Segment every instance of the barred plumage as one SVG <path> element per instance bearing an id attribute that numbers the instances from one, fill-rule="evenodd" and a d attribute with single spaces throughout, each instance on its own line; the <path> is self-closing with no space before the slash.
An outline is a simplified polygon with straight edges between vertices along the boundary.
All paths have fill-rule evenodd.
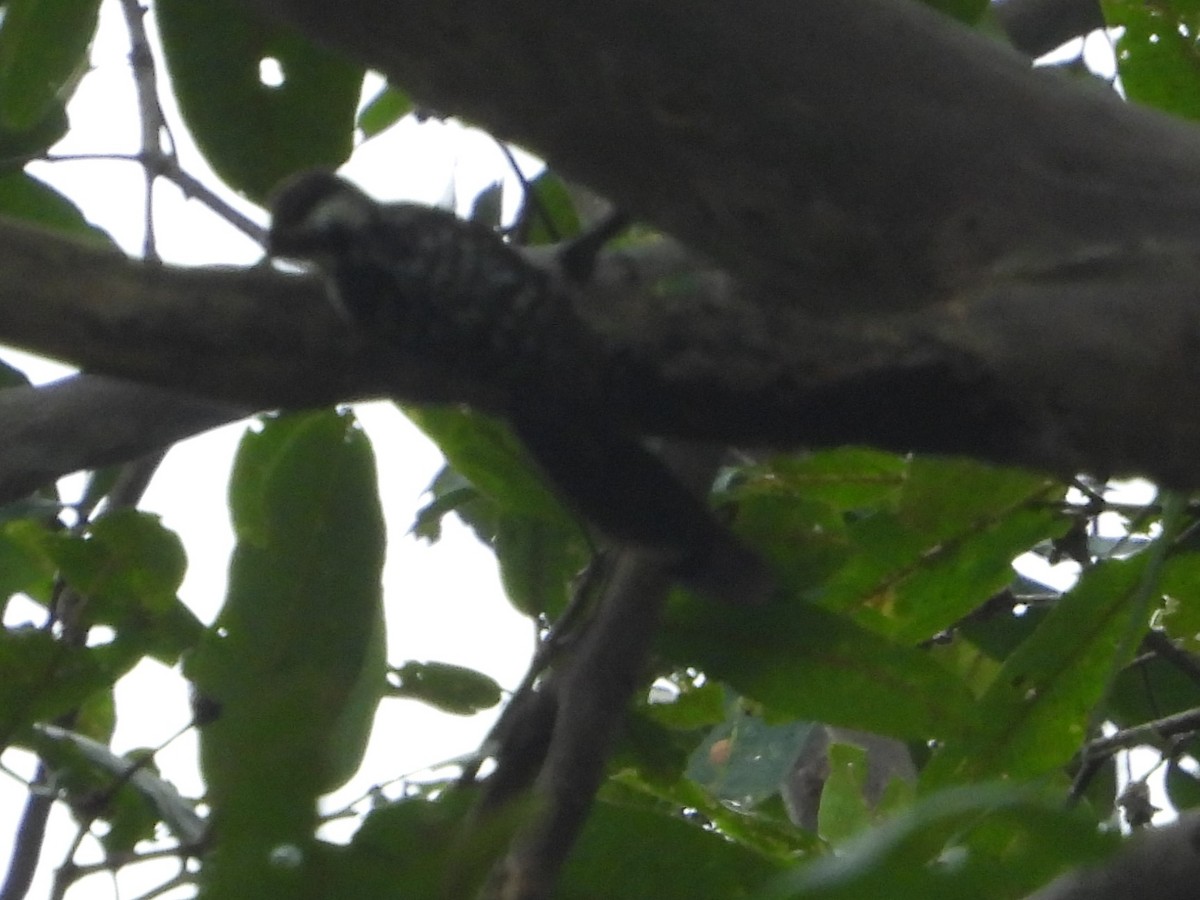
<path id="1" fill-rule="evenodd" d="M 482 371 L 515 363 L 545 343 L 548 330 L 561 332 L 572 317 L 552 289 L 545 274 L 528 263 L 492 231 L 442 210 L 411 203 L 379 204 L 347 181 L 324 171 L 304 172 L 284 184 L 273 199 L 269 250 L 273 256 L 313 262 L 330 282 L 332 298 L 345 316 L 357 325 L 412 353 L 451 363 L 456 354 L 470 355 L 469 368 Z"/>

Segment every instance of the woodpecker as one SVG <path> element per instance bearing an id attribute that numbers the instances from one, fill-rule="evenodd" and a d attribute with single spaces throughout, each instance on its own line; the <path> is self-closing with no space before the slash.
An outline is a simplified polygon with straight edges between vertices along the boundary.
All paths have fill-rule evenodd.
<path id="1" fill-rule="evenodd" d="M 561 342 L 576 319 L 543 271 L 530 264 L 490 229 L 458 218 L 452 212 L 412 203 L 380 204 L 351 183 L 325 170 L 312 170 L 294 176 L 277 189 L 272 201 L 268 251 L 274 257 L 311 263 L 326 280 L 332 302 L 347 323 L 414 355 L 450 360 L 455 357 L 481 375 L 527 360 L 550 342 Z"/>
<path id="2" fill-rule="evenodd" d="M 311 263 L 327 281 L 331 299 L 348 325 L 413 357 L 508 389 L 507 419 L 533 459 L 570 507 L 614 541 L 673 553 L 681 582 L 712 596 L 761 597 L 767 583 L 760 561 L 712 518 L 704 502 L 683 487 L 657 457 L 605 415 L 595 384 L 604 385 L 606 367 L 625 364 L 582 324 L 572 304 L 572 291 L 590 279 L 596 251 L 625 224 L 618 215 L 559 252 L 563 278 L 556 282 L 488 229 L 442 210 L 409 203 L 380 204 L 334 173 L 317 170 L 293 176 L 276 191 L 268 247 L 271 256 Z"/>

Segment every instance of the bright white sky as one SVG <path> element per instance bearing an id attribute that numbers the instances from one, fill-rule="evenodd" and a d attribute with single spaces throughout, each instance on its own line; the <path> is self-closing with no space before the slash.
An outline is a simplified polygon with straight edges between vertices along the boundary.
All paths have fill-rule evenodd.
<path id="1" fill-rule="evenodd" d="M 500 590 L 494 559 L 455 519 L 448 519 L 441 542 L 430 548 L 407 535 L 426 488 L 442 463 L 439 453 L 392 405 L 379 403 L 360 406 L 357 411 L 375 446 L 390 540 L 385 579 L 391 661 L 442 660 L 479 668 L 510 689 L 518 684 L 533 643 L 532 625 L 508 606 Z M 143 508 L 156 513 L 181 536 L 190 560 L 181 598 L 205 621 L 210 621 L 222 603 L 231 540 L 225 489 L 234 448 L 246 425 L 241 422 L 186 441 L 171 451 L 145 496 Z M 381 199 L 409 198 L 464 209 L 479 190 L 494 179 L 507 178 L 506 200 L 516 202 L 515 183 L 492 139 L 451 123 L 405 121 L 363 146 L 343 171 Z M 101 5 L 101 28 L 92 52 L 93 70 L 85 76 L 70 107 L 71 132 L 54 153 L 136 153 L 139 135 L 124 23 L 116 2 Z M 340 808 L 372 786 L 475 749 L 492 720 L 490 714 L 462 720 L 409 701 L 384 701 L 361 776 L 328 800 L 330 809 Z M 143 173 L 135 163 L 104 161 L 41 163 L 30 170 L 74 200 L 93 222 L 105 228 L 131 256 L 139 254 L 143 243 Z M 155 220 L 159 251 L 168 262 L 186 265 L 255 263 L 262 257 L 259 248 L 200 204 L 185 200 L 174 186 L 160 180 L 155 193 Z M 116 751 L 158 745 L 190 720 L 186 684 L 177 672 L 145 662 L 119 685 Z M 188 797 L 203 791 L 195 764 L 196 738 L 191 731 L 156 757 L 161 770 Z M 76 828 L 60 806 L 52 819 L 42 870 L 29 897 L 49 896 L 51 867 L 58 866 Z M 0 773 L 0 865 L 5 867 L 26 793 L 22 783 Z M 220 185 L 195 152 L 168 95 L 162 97 L 185 168 L 214 188 Z M 176 867 L 168 863 L 139 866 L 121 875 L 122 897 L 137 896 L 171 875 Z M 5 350 L 2 357 L 25 369 L 36 382 L 51 380 L 67 370 Z M 13 602 L 4 624 L 43 621 L 39 607 Z M 107 896 L 107 878 L 95 877 L 83 882 L 68 896 Z M 26 779 L 34 771 L 28 755 L 8 751 L 3 764 Z M 64 480 L 64 497 L 77 497 L 81 479 Z M 99 860 L 95 846 L 85 844 L 77 862 Z M 253 206 L 227 196 L 260 222 L 267 218 Z"/>

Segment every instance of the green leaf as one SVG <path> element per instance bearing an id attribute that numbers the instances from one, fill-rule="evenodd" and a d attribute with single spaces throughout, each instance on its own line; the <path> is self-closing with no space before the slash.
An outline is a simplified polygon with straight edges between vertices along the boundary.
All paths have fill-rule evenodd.
<path id="1" fill-rule="evenodd" d="M 749 897 L 782 869 L 777 862 L 668 813 L 598 802 L 593 809 L 586 826 L 563 871 L 555 897 L 561 900 L 593 900 L 599 895 L 627 900 L 661 900 L 668 897 L 693 898 L 730 898 Z"/>
<path id="2" fill-rule="evenodd" d="M 591 553 L 576 527 L 522 515 L 504 515 L 499 517 L 493 546 L 500 566 L 501 578 L 506 594 L 516 609 L 528 616 L 547 615 L 553 620 L 566 608 L 575 578 L 584 568 Z"/>
<path id="3" fill-rule="evenodd" d="M 1063 491 L 1060 485 L 1039 475 L 962 460 L 929 460 L 913 459 L 894 509 L 867 513 L 846 527 L 851 548 L 845 566 L 822 587 L 821 603 L 830 608 L 854 613 L 855 618 L 902 642 L 916 643 L 951 625 L 1012 581 L 1011 560 L 1041 540 L 1064 532 L 1068 523 L 1045 502 Z"/>
<path id="4" fill-rule="evenodd" d="M 92 623 L 117 624 L 130 616 L 162 614 L 172 605 L 186 569 L 186 556 L 181 542 L 176 534 L 162 526 L 158 516 L 131 509 L 121 509 L 92 522 L 83 537 L 62 537 L 51 545 L 62 574 L 75 589 L 89 598 L 87 613 Z"/>
<path id="5" fill-rule="evenodd" d="M 1109 717 L 1120 727 L 1126 727 L 1193 709 L 1200 704 L 1200 689 L 1193 678 L 1176 664 L 1154 654 L 1142 658 L 1135 664 L 1122 669 L 1116 681 L 1108 705 Z"/>
<path id="6" fill-rule="evenodd" d="M 150 757 L 151 750 L 117 756 L 107 745 L 84 734 L 51 725 L 38 728 L 38 733 L 52 744 L 56 742 L 72 745 L 90 766 L 110 776 L 99 780 L 99 791 L 122 783 L 130 788 L 118 791 L 113 809 L 107 811 L 104 817 L 113 824 L 112 830 L 104 836 L 105 846 L 110 852 L 131 851 L 138 841 L 151 839 L 160 819 L 186 845 L 194 844 L 203 839 L 207 829 L 205 823 L 196 812 L 192 803 L 183 799 L 173 785 L 161 778 Z M 144 802 L 137 802 L 132 793 L 139 795 Z M 147 807 L 152 805 L 155 815 Z"/>
<path id="7" fill-rule="evenodd" d="M 1145 590 L 1146 555 L 1126 560 L 1109 560 L 1090 569 L 1073 590 L 1065 594 L 1036 631 L 1009 656 L 979 703 L 982 726 L 969 742 L 947 745 L 924 770 L 922 784 L 936 787 L 950 782 L 1002 777 L 1017 779 L 1041 776 L 1065 764 L 1084 743 L 1093 707 L 1102 698 L 1110 673 L 1128 660 L 1115 657 L 1130 626 L 1130 613 L 1140 590 Z M 1135 640 L 1126 652 L 1131 655 L 1137 644 Z"/>
<path id="8" fill-rule="evenodd" d="M 369 898 L 373 900 L 445 900 L 475 896 L 492 865 L 505 850 L 518 824 L 526 817 L 527 809 L 517 803 L 488 817 L 476 817 L 468 824 L 464 822 L 475 792 L 442 789 L 434 802 L 426 799 L 407 799 L 373 810 L 347 847 L 324 847 L 322 898 Z"/>
<path id="9" fill-rule="evenodd" d="M 570 194 L 561 178 L 547 170 L 531 181 L 532 198 L 527 196 L 518 219 L 526 223 L 522 243 L 530 245 L 537 245 L 557 242 L 577 235 L 581 229 L 581 223 Z"/>
<path id="10" fill-rule="evenodd" d="M 69 98 L 79 77 L 87 66 L 87 51 L 96 29 L 99 0 L 7 0 L 0 24 L 0 126 L 16 132 L 29 132 Z"/>
<path id="11" fill-rule="evenodd" d="M 841 512 L 896 505 L 908 474 L 911 461 L 904 457 L 869 449 L 851 447 L 799 455 L 778 457 L 763 465 L 749 468 L 744 474 L 746 490 L 783 496 L 789 499 L 800 497 Z"/>
<path id="12" fill-rule="evenodd" d="M 969 897 L 981 900 L 1006 900 L 1026 894 L 1069 867 L 1096 861 L 1112 851 L 1119 842 L 1115 836 L 1100 834 L 1093 819 L 1061 808 L 1061 798 L 1042 800 L 1017 787 L 992 784 L 939 792 L 826 857 L 784 875 L 758 897 L 762 900 L 856 900 L 887 897 L 947 900 Z M 955 864 L 937 864 L 939 858 L 953 858 Z"/>
<path id="13" fill-rule="evenodd" d="M 40 156 L 65 136 L 70 126 L 64 103 L 56 99 L 40 119 L 25 129 L 15 129 L 0 123 L 0 159 L 13 160 Z"/>
<path id="14" fill-rule="evenodd" d="M 669 728 L 683 730 L 717 725 L 726 719 L 726 692 L 719 683 L 707 682 L 699 686 L 687 686 L 671 703 L 651 703 L 643 709 L 646 715 Z"/>
<path id="15" fill-rule="evenodd" d="M 172 85 L 182 114 L 207 161 L 225 182 L 260 203 L 284 177 L 298 170 L 315 166 L 335 168 L 347 159 L 351 151 L 356 110 L 362 78 L 362 69 L 330 51 L 318 48 L 293 30 L 270 23 L 234 0 L 159 0 L 155 8 Z M 264 61 L 276 61 L 284 79 L 280 85 L 265 84 L 260 70 Z"/>
<path id="16" fill-rule="evenodd" d="M 396 123 L 414 109 L 414 105 L 409 97 L 402 91 L 388 83 L 358 114 L 358 127 L 366 140 L 381 133 Z"/>
<path id="17" fill-rule="evenodd" d="M 1138 0 L 1102 0 L 1101 6 L 1109 27 L 1124 29 L 1115 42 L 1118 73 L 1126 96 L 1131 100 L 1188 118 L 1200 118 L 1200 50 L 1196 38 L 1200 24 L 1200 11 L 1194 3 L 1165 0 L 1149 3 Z"/>
<path id="18" fill-rule="evenodd" d="M 237 541 L 225 605 L 185 669 L 199 691 L 219 712 L 200 732 L 201 765 L 208 787 L 208 797 L 222 825 L 214 861 L 205 867 L 206 897 L 300 897 L 316 823 L 315 797 L 344 783 L 357 770 L 385 682 L 385 639 L 380 580 L 384 554 L 384 529 L 370 444 L 349 413 L 323 411 L 270 418 L 244 438 L 234 465 L 230 501 Z M 271 864 L 271 850 L 282 846 L 296 848 L 297 866 Z"/>
<path id="19" fill-rule="evenodd" d="M 1012 559 L 1044 539 L 1062 533 L 1068 524 L 1047 501 L 1061 494 L 1063 487 L 1038 475 L 954 459 L 906 459 L 872 451 L 849 449 L 791 458 L 782 457 L 738 473 L 724 495 L 737 506 L 736 530 L 751 544 L 769 556 L 787 594 L 816 601 L 902 643 L 919 643 L 958 621 L 1012 581 Z"/>
<path id="20" fill-rule="evenodd" d="M 839 846 L 852 836 L 862 833 L 874 823 L 874 816 L 865 798 L 865 790 L 867 779 L 867 751 L 860 747 L 833 742 L 828 749 L 829 773 L 821 792 L 818 829 L 821 836 Z"/>
<path id="21" fill-rule="evenodd" d="M 1162 587 L 1166 600 L 1161 619 L 1162 626 L 1170 636 L 1192 652 L 1200 651 L 1200 552 L 1193 551 L 1179 554 L 1168 559 L 1164 568 Z"/>
<path id="22" fill-rule="evenodd" d="M 731 696 L 727 705 L 728 717 L 723 724 L 713 729 L 691 756 L 686 773 L 687 777 L 704 788 L 714 797 L 742 806 L 754 806 L 776 793 L 792 768 L 802 747 L 812 734 L 812 722 L 791 721 L 779 724 L 768 724 L 759 717 L 747 714 L 739 700 Z"/>
<path id="23" fill-rule="evenodd" d="M 117 633 L 116 641 L 132 652 L 150 654 L 169 666 L 198 641 L 204 626 L 176 596 L 186 568 L 186 557 L 178 536 L 162 526 L 157 516 L 125 508 L 93 521 L 84 536 L 52 535 L 46 541 L 47 550 L 58 565 L 62 577 L 81 594 L 88 598 L 81 621 L 89 625 L 110 625 Z"/>
<path id="24" fill-rule="evenodd" d="M 43 182 L 21 171 L 0 174 L 0 215 L 48 228 L 95 244 L 113 247 L 114 243 L 107 233 L 89 223 L 75 204 L 56 190 Z"/>
<path id="25" fill-rule="evenodd" d="M 671 606 L 660 640 L 660 650 L 679 667 L 694 667 L 733 686 L 738 692 L 764 704 L 774 718 L 789 717 L 825 722 L 906 738 L 962 735 L 975 727 L 975 700 L 962 683 L 921 651 L 896 644 L 836 614 L 800 602 L 778 602 L 754 609 L 717 606 L 681 597 Z"/>
<path id="26" fill-rule="evenodd" d="M 134 660 L 121 658 L 100 648 L 84 648 L 65 645 L 46 632 L 31 628 L 0 630 L 0 746 L 4 744 L 36 722 L 50 720 L 80 705 L 93 694 L 110 686 L 131 666 Z"/>
<path id="27" fill-rule="evenodd" d="M 740 807 L 720 801 L 689 779 L 680 777 L 667 781 L 660 778 L 644 778 L 644 772 L 626 768 L 614 775 L 602 789 L 602 798 L 620 806 L 643 806 L 662 814 L 676 814 L 681 810 L 693 810 L 726 838 L 763 856 L 788 863 L 822 849 L 814 835 L 793 825 L 778 794 L 752 808 Z"/>
<path id="28" fill-rule="evenodd" d="M 93 817 L 105 823 L 100 839 L 105 849 L 114 854 L 131 852 L 137 843 L 153 839 L 161 816 L 152 799 L 140 787 L 151 781 L 157 781 L 160 787 L 167 787 L 154 773 L 153 763 L 144 761 L 142 767 L 131 769 L 132 761 L 113 754 L 105 744 L 52 724 L 37 728 L 30 745 L 54 773 L 56 793 L 81 824 L 91 825 Z M 204 837 L 203 823 L 191 807 L 185 807 L 176 793 L 177 811 L 189 814 L 190 828 L 186 835 L 190 843 Z"/>
<path id="29" fill-rule="evenodd" d="M 499 684 L 489 676 L 469 668 L 442 662 L 419 663 L 411 661 L 392 669 L 391 686 L 387 694 L 392 697 L 414 699 L 455 715 L 472 715 L 495 706 L 501 701 L 502 693 Z"/>
<path id="30" fill-rule="evenodd" d="M 466 409 L 450 407 L 404 407 L 405 414 L 437 444 L 451 465 L 485 495 L 493 500 L 505 511 L 567 524 L 573 521 L 554 495 L 544 484 L 535 467 L 508 428 L 495 419 Z"/>
<path id="31" fill-rule="evenodd" d="M 48 599 L 56 573 L 56 567 L 47 546 L 52 537 L 43 525 L 24 518 L 18 518 L 0 525 L 0 597 L 7 597 L 17 593 L 25 593 L 44 602 Z"/>

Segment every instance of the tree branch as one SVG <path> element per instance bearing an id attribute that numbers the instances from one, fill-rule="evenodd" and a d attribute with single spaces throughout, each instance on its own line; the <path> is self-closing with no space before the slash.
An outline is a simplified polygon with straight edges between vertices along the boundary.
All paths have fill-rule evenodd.
<path id="1" fill-rule="evenodd" d="M 44 387 L 16 388 L 0 391 L 0 422 L 4 422 L 5 438 L 0 444 L 0 504 L 12 501 L 70 472 L 129 461 L 160 447 L 248 414 L 251 410 L 235 408 L 152 387 L 100 376 L 74 376 Z"/>
<path id="2" fill-rule="evenodd" d="M 1018 50 L 1032 57 L 1037 57 L 1049 52 L 1072 39 L 1105 27 L 1105 21 L 1098 0 L 992 0 L 992 9 L 1009 39 Z"/>
<path id="3" fill-rule="evenodd" d="M 826 320 L 760 299 L 667 240 L 602 253 L 587 286 L 564 283 L 553 247 L 527 253 L 560 286 L 586 353 L 548 345 L 520 364 L 520 379 L 472 370 L 472 358 L 449 345 L 403 353 L 376 335 L 352 332 L 335 314 L 317 281 L 270 271 L 149 267 L 36 230 L 0 223 L 0 340 L 108 374 L 146 382 L 245 410 L 308 406 L 387 395 L 418 403 L 466 403 L 501 414 L 532 390 L 552 405 L 588 411 L 619 431 L 745 446 L 785 446 L 866 443 L 903 452 L 953 453 L 1059 471 L 1140 472 L 1178 486 L 1200 485 L 1200 364 L 1192 348 L 1200 339 L 1193 299 L 1200 257 L 1185 248 L 1149 248 L 1075 265 L 997 273 L 992 283 L 948 305 L 892 315 Z"/>
<path id="4" fill-rule="evenodd" d="M 558 874 L 585 823 L 604 773 L 611 747 L 624 722 L 630 699 L 646 678 L 648 658 L 664 605 L 677 579 L 678 561 L 672 554 L 624 547 L 614 554 L 612 571 L 605 583 L 594 620 L 589 622 L 577 645 L 564 651 L 545 687 L 553 696 L 541 698 L 542 705 L 553 703 L 553 725 L 535 786 L 540 803 L 537 813 L 520 834 L 495 874 L 486 896 L 491 900 L 544 900 L 551 896 Z M 707 493 L 723 454 L 711 448 L 669 446 L 662 449 L 666 464 L 690 492 Z M 523 785 L 507 783 L 512 774 L 505 772 L 506 783 L 500 786 L 501 801 Z M 515 744 L 525 736 L 509 736 Z M 517 757 L 529 756 L 527 749 Z"/>
<path id="5" fill-rule="evenodd" d="M 513 3 L 355 0 L 334 6 L 321 0 L 247 0 L 252 6 L 379 69 L 431 108 L 464 116 L 529 147 L 638 218 L 654 223 L 779 302 L 826 314 L 907 309 L 955 299 L 961 289 L 988 281 L 996 268 L 1079 259 L 1081 254 L 1151 238 L 1192 243 L 1200 218 L 1200 137 L 1194 128 L 1045 71 L 1032 71 L 1025 58 L 911 0 L 816 0 L 801 4 L 699 0 L 649 7 L 637 0 L 518 0 Z"/>
<path id="6" fill-rule="evenodd" d="M 552 163 L 716 261 L 737 278 L 741 319 L 679 304 L 675 389 L 647 396 L 681 407 L 682 422 L 655 422 L 634 402 L 623 412 L 639 430 L 686 434 L 727 422 L 727 436 L 781 443 L 862 440 L 893 448 L 965 453 L 1065 471 L 1140 472 L 1178 486 L 1196 486 L 1200 451 L 1197 290 L 1200 273 L 1200 132 L 1187 123 L 1128 105 L 1104 91 L 1030 68 L 1020 56 L 908 0 L 725 3 L 702 0 L 649 9 L 636 0 L 507 3 L 355 0 L 335 7 L 317 0 L 250 0 L 251 4 L 381 69 L 430 107 L 462 114 L 545 155 Z"/>

